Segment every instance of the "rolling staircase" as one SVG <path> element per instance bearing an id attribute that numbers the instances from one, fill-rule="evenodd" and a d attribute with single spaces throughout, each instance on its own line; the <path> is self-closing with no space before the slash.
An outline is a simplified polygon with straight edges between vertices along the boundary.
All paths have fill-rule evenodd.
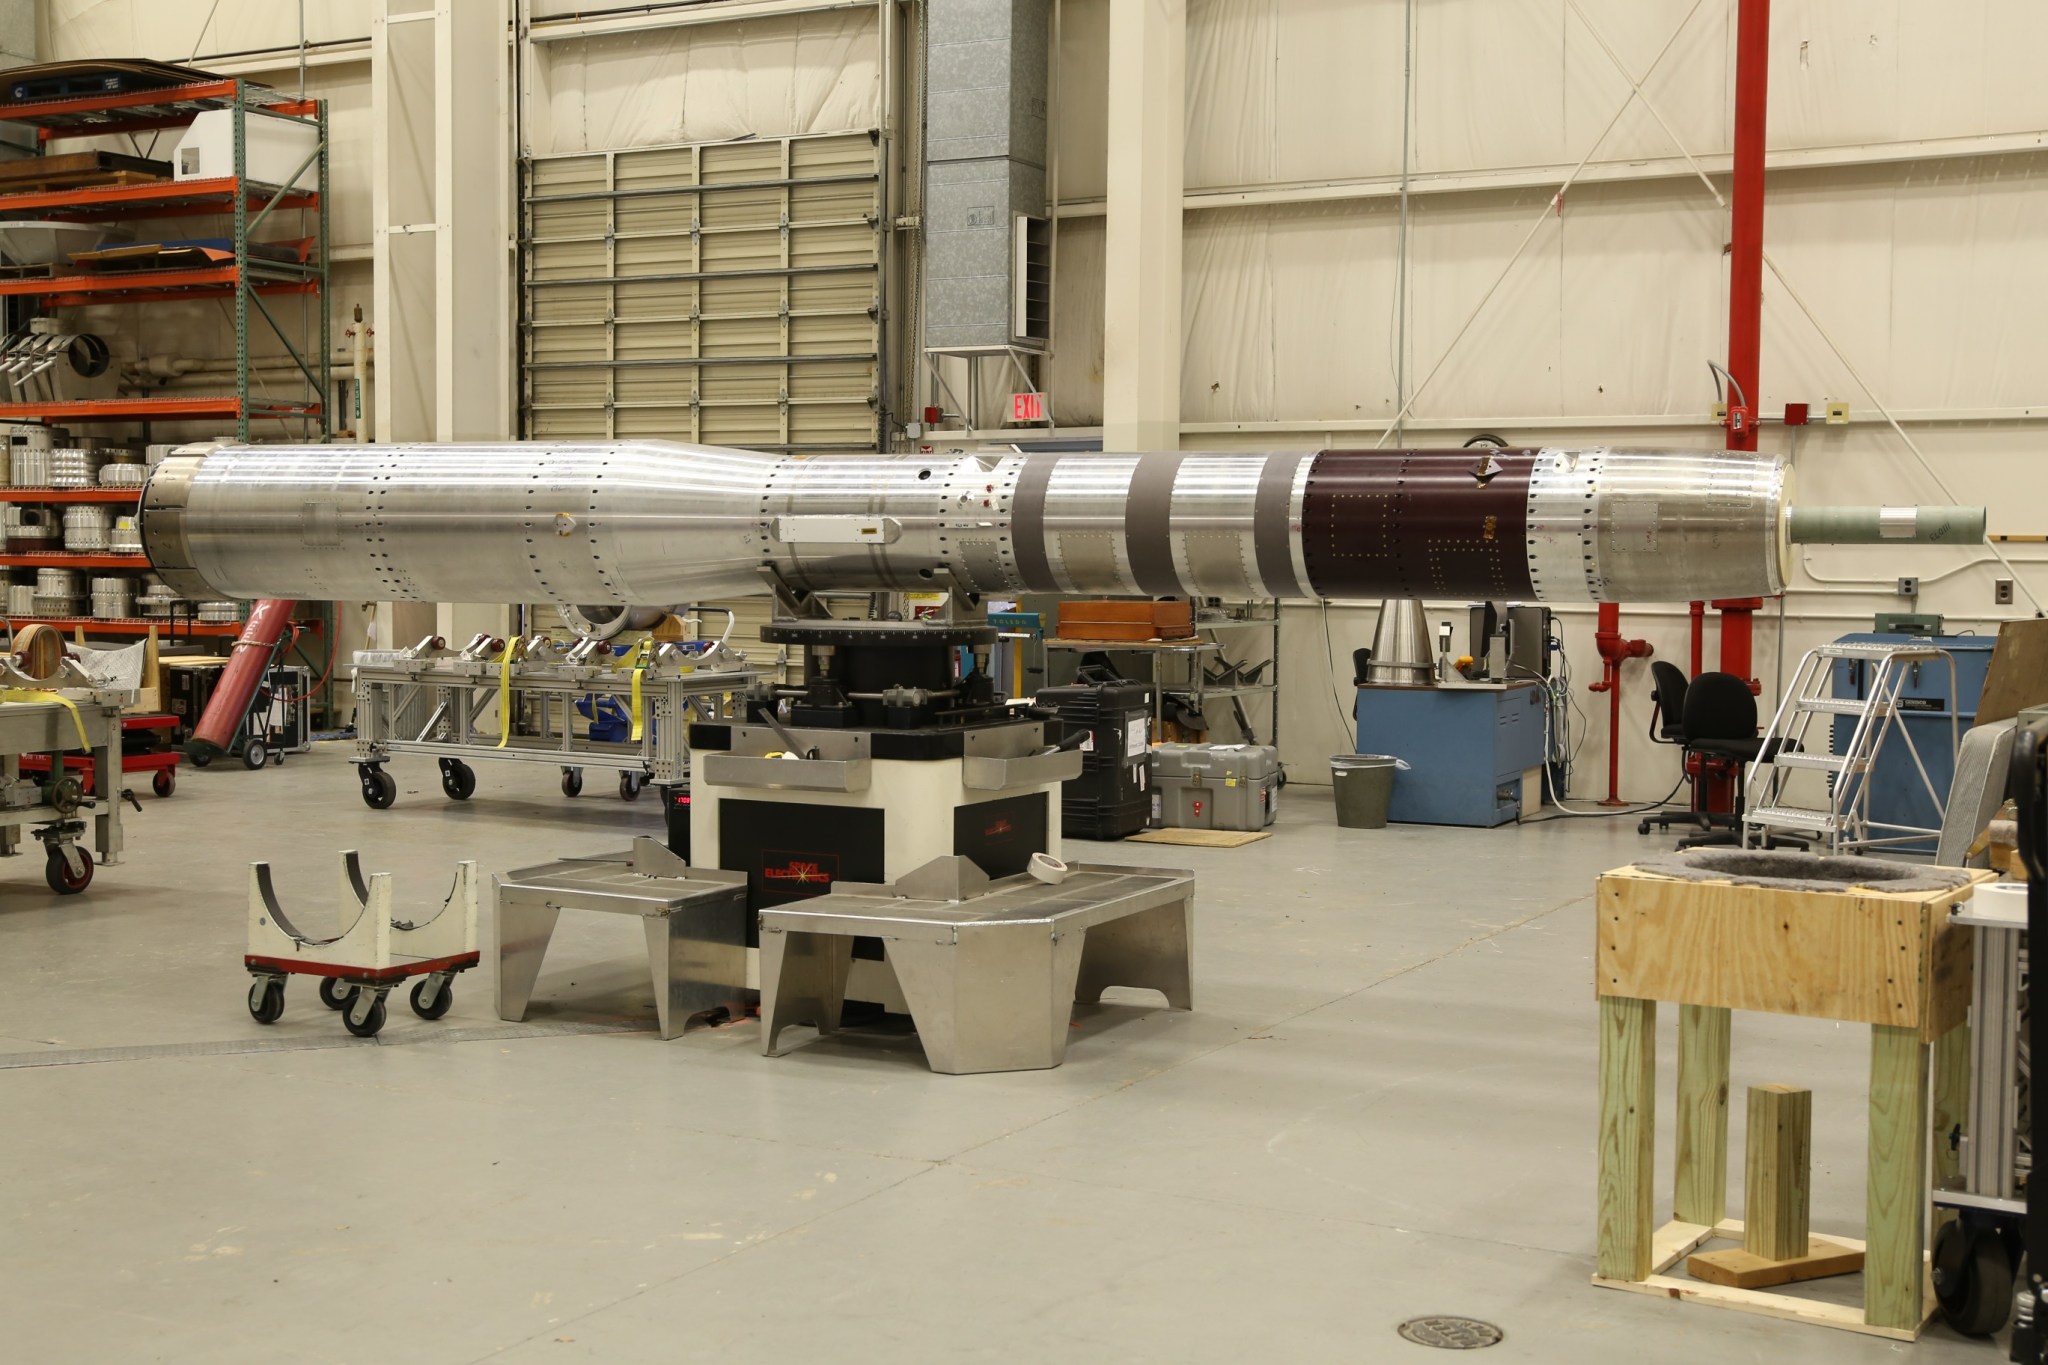
<path id="1" fill-rule="evenodd" d="M 1807 652 L 1766 731 L 1759 759 L 1748 771 L 1749 808 L 1743 813 L 1743 846 L 1758 847 L 1777 835 L 1811 839 L 1826 853 L 1848 853 L 1920 842 L 1938 834 L 1947 794 L 1936 789 L 1908 727 L 1901 720 L 1901 692 L 1911 665 L 1947 664 L 1950 696 L 1956 695 L 1954 658 L 1933 645 L 1835 642 Z M 1872 821 L 1870 776 L 1880 751 L 1900 747 L 1908 754 L 1937 811 L 1934 829 Z M 1839 697 L 1832 694 L 1835 665 L 1844 660 L 1862 665 L 1867 681 L 1862 696 Z M 1856 717 L 1842 752 L 1829 752 L 1836 717 Z M 1798 799 L 1816 786 L 1825 786 L 1823 802 Z M 1950 716 L 1952 754 L 1961 736 L 1954 713 Z M 1818 774 L 1817 781 L 1800 782 L 1804 773 Z"/>

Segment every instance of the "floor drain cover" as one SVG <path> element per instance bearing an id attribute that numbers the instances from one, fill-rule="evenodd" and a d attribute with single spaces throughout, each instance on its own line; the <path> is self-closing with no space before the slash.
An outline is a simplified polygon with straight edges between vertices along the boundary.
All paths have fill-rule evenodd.
<path id="1" fill-rule="evenodd" d="M 1481 1349 L 1500 1343 L 1505 1336 L 1497 1326 L 1476 1319 L 1448 1316 L 1429 1316 L 1408 1320 L 1398 1327 L 1399 1334 L 1408 1341 L 1431 1347 L 1455 1350 Z"/>

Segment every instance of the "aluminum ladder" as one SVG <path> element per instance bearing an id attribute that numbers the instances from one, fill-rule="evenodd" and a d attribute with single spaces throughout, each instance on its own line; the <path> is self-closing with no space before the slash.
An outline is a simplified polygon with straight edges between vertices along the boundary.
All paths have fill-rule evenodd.
<path id="1" fill-rule="evenodd" d="M 1901 692 L 1914 666 L 1941 662 L 1947 666 L 1952 755 L 1960 740 L 1960 726 L 1955 712 L 1956 672 L 1953 656 L 1932 645 L 1837 641 L 1806 652 L 1766 731 L 1759 757 L 1748 770 L 1749 807 L 1743 815 L 1743 846 L 1763 846 L 1772 835 L 1792 835 L 1817 841 L 1826 853 L 1847 853 L 1937 839 L 1947 794 L 1937 791 L 1912 735 L 1901 718 Z M 1904 748 L 1937 811 L 1932 828 L 1872 820 L 1870 778 L 1875 760 L 1889 747 Z M 1864 665 L 1868 675 L 1862 697 L 1832 696 L 1834 665 L 1844 660 Z M 1796 799 L 1795 781 L 1800 773 L 1817 773 L 1826 785 L 1826 801 L 1812 804 Z M 1857 717 L 1848 742 L 1842 753 L 1830 752 L 1834 717 Z"/>

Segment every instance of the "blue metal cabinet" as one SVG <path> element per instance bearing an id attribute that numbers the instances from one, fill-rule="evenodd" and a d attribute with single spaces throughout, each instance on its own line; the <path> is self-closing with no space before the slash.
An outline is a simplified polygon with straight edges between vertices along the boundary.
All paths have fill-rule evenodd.
<path id="1" fill-rule="evenodd" d="M 1973 724 L 1995 642 L 1995 636 L 1934 636 L 1930 643 L 1949 652 L 1955 661 L 1955 696 L 1950 695 L 1949 669 L 1940 659 L 1910 666 L 1901 694 L 1903 722 L 1936 790 L 1946 797 L 1955 771 L 1950 745 L 1952 716 L 1965 733 Z M 1887 739 L 1870 774 L 1870 815 L 1874 822 L 1938 828 L 1940 818 L 1908 750 L 1895 736 Z M 1855 660 L 1838 660 L 1833 667 L 1832 694 L 1839 699 L 1865 696 L 1871 667 Z M 1926 637 L 1872 633 L 1853 633 L 1839 637 L 1841 643 L 1930 644 Z M 1831 741 L 1834 753 L 1846 751 L 1857 718 L 1835 717 Z M 1897 845 L 1893 852 L 1934 851 L 1935 843 L 1931 837 L 1922 844 Z"/>
<path id="2" fill-rule="evenodd" d="M 1503 686 L 1359 687 L 1355 704 L 1357 752 L 1394 755 L 1412 766 L 1395 774 L 1388 817 L 1393 822 L 1489 827 L 1513 821 L 1520 812 L 1523 773 L 1543 765 L 1546 739 L 1542 689 L 1532 682 L 1517 682 Z"/>

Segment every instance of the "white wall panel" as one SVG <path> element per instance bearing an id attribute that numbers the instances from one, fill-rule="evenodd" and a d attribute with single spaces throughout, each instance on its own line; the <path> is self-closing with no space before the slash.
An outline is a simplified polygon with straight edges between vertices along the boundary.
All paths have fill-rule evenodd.
<path id="1" fill-rule="evenodd" d="M 1597 161 L 1676 155 L 1670 136 L 1642 101 L 1631 98 L 1629 83 L 1601 43 L 1602 38 L 1694 156 L 1726 151 L 1730 144 L 1732 11 L 1719 0 L 1579 0 L 1580 15 L 1566 7 L 1564 89 L 1566 113 L 1564 161 L 1577 162 L 1613 123 L 1595 152 Z"/>
<path id="2" fill-rule="evenodd" d="M 198 55 L 295 46 L 300 40 L 298 4 L 278 0 L 188 0 L 43 0 L 43 28 L 49 59 L 89 56 L 142 56 L 181 64 Z M 305 0 L 306 41 L 316 44 L 363 39 L 370 32 L 366 0 Z"/>
<path id="3" fill-rule="evenodd" d="M 2048 126 L 2048 84 L 2041 81 L 2041 63 L 2048 50 L 2048 5 L 2036 0 L 1976 0 L 1966 4 L 1902 4 L 1899 9 L 1899 42 L 1908 59 L 1897 94 L 1903 129 L 1912 137 L 1958 136 Z"/>
<path id="4" fill-rule="evenodd" d="M 874 128 L 880 120 L 880 45 L 875 11 L 858 9 L 652 30 L 615 36 L 564 40 L 538 45 L 529 85 L 528 150 L 536 155 Z"/>
<path id="5" fill-rule="evenodd" d="M 1561 221 L 1554 215 L 1540 227 L 1528 250 L 1503 278 L 1502 271 L 1549 197 L 1540 191 L 1445 196 L 1415 201 L 1410 230 L 1409 388 L 1413 393 L 1441 358 L 1444 362 L 1434 382 L 1420 391 L 1412 411 L 1421 417 L 1476 412 L 1516 414 L 1554 413 L 1560 410 L 1561 342 L 1558 319 L 1562 303 L 1559 257 Z M 1501 284 L 1460 345 L 1451 348 L 1457 332 L 1497 279 Z"/>
<path id="6" fill-rule="evenodd" d="M 1049 133 L 1057 162 L 1058 196 L 1063 201 L 1101 199 L 1106 193 L 1106 130 L 1108 69 L 1108 0 L 1057 0 L 1061 5 L 1061 39 L 1055 66 L 1054 121 Z M 1190 79 L 1189 103 L 1194 104 L 1193 83 Z"/>
<path id="7" fill-rule="evenodd" d="M 2044 366 L 2042 313 L 2048 297 L 2048 153 L 1939 163 L 1904 170 L 1891 194 L 1894 244 L 1888 288 L 1891 390 L 1886 399 L 1900 406 L 1926 408 L 2039 404 L 2048 393 L 2048 366 Z"/>
<path id="8" fill-rule="evenodd" d="M 1726 346 L 1724 242 L 1727 222 L 1696 181 L 1584 186 L 1571 192 L 1559 226 L 1561 380 L 1557 413 L 1613 416 L 1708 411 L 1713 401 L 1707 358 L 1721 358 Z M 1662 302 L 1654 320 L 1640 317 L 1631 301 L 1655 298 Z M 1490 328 L 1470 344 L 1483 352 L 1498 329 Z"/>
<path id="9" fill-rule="evenodd" d="M 1565 138 L 1564 6 L 1556 0 L 1434 0 L 1418 6 L 1416 48 L 1415 168 L 1432 171 L 1559 163 L 1575 157 Z M 1375 56 L 1370 73 L 1361 70 L 1356 78 L 1400 82 L 1400 47 L 1397 42 Z M 1383 7 L 1398 13 L 1401 5 L 1390 3 Z"/>

